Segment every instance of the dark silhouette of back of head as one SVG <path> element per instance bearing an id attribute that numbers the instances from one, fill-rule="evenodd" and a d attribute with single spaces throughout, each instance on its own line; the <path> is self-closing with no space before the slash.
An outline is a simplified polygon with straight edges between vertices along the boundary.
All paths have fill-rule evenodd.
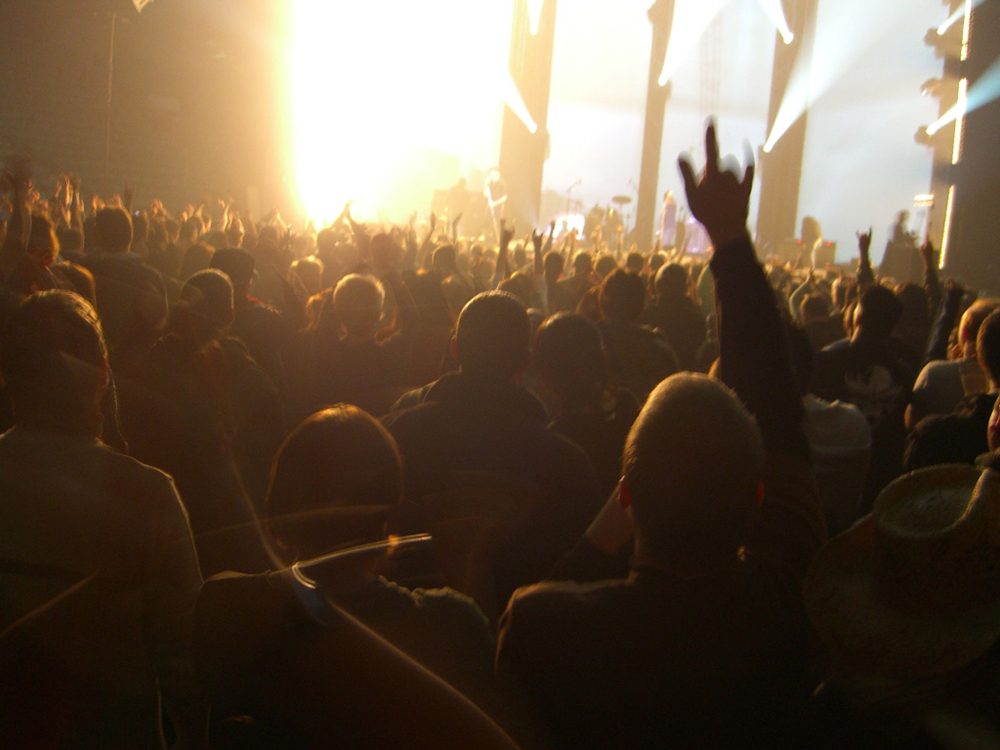
<path id="1" fill-rule="evenodd" d="M 623 476 L 631 501 L 638 553 L 661 564 L 686 569 L 697 568 L 735 554 L 742 544 L 745 525 L 756 499 L 764 464 L 764 445 L 756 423 L 736 395 L 719 382 L 703 375 L 678 374 L 664 380 L 649 396 L 627 439 L 623 460 Z"/>
<path id="2" fill-rule="evenodd" d="M 671 263 L 661 267 L 656 275 L 654 284 L 657 296 L 662 299 L 673 299 L 684 296 L 687 290 L 689 279 L 687 267 L 677 263 Z"/>
<path id="3" fill-rule="evenodd" d="M 268 528 L 272 537 L 287 558 L 305 559 L 353 542 L 365 542 L 381 535 L 385 506 L 395 506 L 402 498 L 402 462 L 395 441 L 379 422 L 354 405 L 339 404 L 310 416 L 288 436 L 276 455 L 265 505 Z"/>
<path id="4" fill-rule="evenodd" d="M 454 343 L 456 357 L 463 371 L 478 374 L 510 379 L 525 368 L 529 357 L 530 323 L 525 308 L 515 296 L 506 292 L 495 291 L 482 293 L 474 297 L 465 305 L 458 320 Z"/>
<path id="5" fill-rule="evenodd" d="M 994 385 L 1000 384 L 1000 310 L 995 310 L 980 324 L 976 341 L 977 353 L 980 364 L 986 371 Z"/>
<path id="6" fill-rule="evenodd" d="M 547 319 L 538 330 L 535 341 L 535 363 L 541 381 L 557 393 L 561 401 L 571 408 L 584 408 L 595 403 L 607 387 L 609 379 L 608 369 L 599 332 L 596 326 L 583 316 L 567 313 L 559 313 Z"/>
<path id="7" fill-rule="evenodd" d="M 608 319 L 619 322 L 634 322 L 642 312 L 645 298 L 645 289 L 642 279 L 637 274 L 621 269 L 617 269 L 604 280 L 600 292 L 600 305 L 602 313 Z"/>
<path id="8" fill-rule="evenodd" d="M 114 253 L 123 253 L 129 251 L 133 237 L 133 229 L 131 219 L 127 211 L 119 207 L 106 207 L 97 212 L 96 219 L 96 231 L 98 247 L 105 252 Z"/>
<path id="9" fill-rule="evenodd" d="M 107 351 L 100 324 L 94 308 L 76 293 L 60 290 L 53 290 L 32 294 L 13 311 L 3 332 L 0 344 L 0 370 L 9 393 L 17 421 L 36 420 L 49 424 L 71 423 L 83 417 L 99 415 L 101 400 L 108 385 Z"/>
<path id="10" fill-rule="evenodd" d="M 899 320 L 902 314 L 902 305 L 893 292 L 884 286 L 876 284 L 869 288 L 864 294 L 859 302 L 856 318 L 857 333 L 863 335 L 866 339 L 877 342 L 888 339 Z"/>

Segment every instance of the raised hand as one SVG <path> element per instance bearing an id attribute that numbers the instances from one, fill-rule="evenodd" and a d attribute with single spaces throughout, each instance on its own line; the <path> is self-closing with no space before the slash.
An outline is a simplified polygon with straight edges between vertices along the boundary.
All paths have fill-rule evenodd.
<path id="1" fill-rule="evenodd" d="M 919 249 L 920 255 L 923 261 L 925 268 L 938 268 L 937 259 L 938 253 L 929 239 L 926 239 Z"/>
<path id="2" fill-rule="evenodd" d="M 872 238 L 872 231 L 871 226 L 867 232 L 856 232 L 856 236 L 858 241 L 859 254 L 863 257 L 868 257 Z"/>
<path id="3" fill-rule="evenodd" d="M 535 252 L 541 252 L 544 234 L 536 229 L 531 232 L 531 242 L 534 248 Z"/>
<path id="4" fill-rule="evenodd" d="M 698 177 L 689 156 L 683 154 L 678 160 L 691 213 L 701 222 L 708 232 L 716 249 L 749 236 L 746 227 L 750 197 L 755 169 L 752 153 L 747 150 L 747 165 L 741 179 L 730 169 L 720 169 L 718 142 L 714 122 L 709 122 L 706 129 L 705 146 L 707 159 L 705 168 Z"/>
<path id="5" fill-rule="evenodd" d="M 505 219 L 501 219 L 500 245 L 500 249 L 503 250 L 507 249 L 515 233 L 513 226 L 512 224 L 509 229 Z"/>

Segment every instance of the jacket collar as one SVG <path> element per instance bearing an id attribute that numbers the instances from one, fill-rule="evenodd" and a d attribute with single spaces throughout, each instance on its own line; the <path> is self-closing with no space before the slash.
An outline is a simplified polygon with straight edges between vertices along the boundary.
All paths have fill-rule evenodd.
<path id="1" fill-rule="evenodd" d="M 525 388 L 494 377 L 470 374 L 466 372 L 455 372 L 446 374 L 431 385 L 424 398 L 425 403 L 435 402 L 504 411 L 516 410 L 531 419 L 539 422 L 544 426 L 549 420 L 543 405 L 537 397 Z"/>

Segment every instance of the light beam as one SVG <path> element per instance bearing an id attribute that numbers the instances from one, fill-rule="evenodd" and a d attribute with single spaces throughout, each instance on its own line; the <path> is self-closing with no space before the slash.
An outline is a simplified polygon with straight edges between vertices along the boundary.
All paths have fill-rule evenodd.
<path id="1" fill-rule="evenodd" d="M 758 0 L 759 5 L 774 25 L 786 45 L 794 41 L 794 35 L 789 26 L 786 18 L 781 0 Z"/>

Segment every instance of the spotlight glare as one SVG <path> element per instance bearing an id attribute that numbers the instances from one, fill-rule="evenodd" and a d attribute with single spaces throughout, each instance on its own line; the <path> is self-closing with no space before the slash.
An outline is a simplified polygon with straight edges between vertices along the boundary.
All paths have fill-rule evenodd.
<path id="1" fill-rule="evenodd" d="M 675 8 L 670 38 L 658 83 L 661 87 L 665 86 L 680 66 L 683 60 L 694 47 L 706 29 L 722 8 L 726 0 L 704 0 L 700 3 L 679 3 Z"/>
<path id="2" fill-rule="evenodd" d="M 513 78 L 508 77 L 505 89 L 505 94 L 504 99 L 505 103 L 511 110 L 522 122 L 531 134 L 535 134 L 538 129 L 537 123 L 533 119 Z"/>
<path id="3" fill-rule="evenodd" d="M 526 0 L 529 16 L 529 29 L 532 36 L 536 35 L 538 31 L 541 12 L 546 0 Z"/>
<path id="4" fill-rule="evenodd" d="M 782 38 L 783 42 L 787 45 L 793 42 L 795 37 L 790 28 L 785 15 L 782 0 L 758 0 L 759 5 L 771 21 Z"/>

